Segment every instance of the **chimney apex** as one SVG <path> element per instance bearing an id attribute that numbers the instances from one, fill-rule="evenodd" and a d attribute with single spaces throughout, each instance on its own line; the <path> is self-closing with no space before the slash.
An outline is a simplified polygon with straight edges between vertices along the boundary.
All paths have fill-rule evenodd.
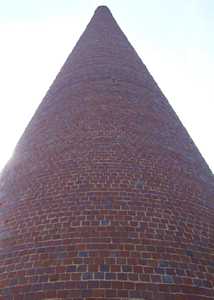
<path id="1" fill-rule="evenodd" d="M 95 11 L 95 15 L 97 13 L 106 13 L 104 14 L 108 13 L 111 13 L 110 10 L 107 6 L 103 5 L 99 6 L 98 6 Z"/>

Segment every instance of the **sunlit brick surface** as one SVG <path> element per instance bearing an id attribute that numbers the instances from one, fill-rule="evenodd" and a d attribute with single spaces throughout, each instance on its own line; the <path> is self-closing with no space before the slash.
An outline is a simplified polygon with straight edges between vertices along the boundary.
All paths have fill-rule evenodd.
<path id="1" fill-rule="evenodd" d="M 51 87 L 19 142 L 13 157 L 1 175 L 0 210 L 0 300 L 91 299 L 200 300 L 214 300 L 214 192 L 213 177 L 211 172 L 166 99 L 114 20 L 107 8 L 100 6 Z"/>

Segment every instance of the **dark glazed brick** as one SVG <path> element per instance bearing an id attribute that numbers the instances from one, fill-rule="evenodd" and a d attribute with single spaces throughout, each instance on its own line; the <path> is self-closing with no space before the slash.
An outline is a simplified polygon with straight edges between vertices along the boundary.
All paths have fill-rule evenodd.
<path id="1" fill-rule="evenodd" d="M 66 269 L 67 272 L 76 272 L 77 270 L 76 266 L 68 266 Z"/>
<path id="2" fill-rule="evenodd" d="M 94 275 L 94 278 L 97 279 L 102 279 L 103 281 L 104 277 L 104 273 L 100 272 L 96 272 Z"/>
<path id="3" fill-rule="evenodd" d="M 125 272 L 132 272 L 132 266 L 127 265 L 123 265 L 125 266 L 122 266 L 122 271 Z"/>
<path id="4" fill-rule="evenodd" d="M 165 274 L 167 275 L 163 275 L 163 282 L 167 284 L 173 284 L 174 282 L 173 276 L 169 275 Z"/>
<path id="5" fill-rule="evenodd" d="M 115 280 L 116 278 L 116 274 L 114 273 L 105 273 L 105 279 L 108 280 Z"/>
<path id="6" fill-rule="evenodd" d="M 193 279 L 193 285 L 197 286 L 198 287 L 202 287 L 203 285 L 203 281 L 200 279 Z"/>
<path id="7" fill-rule="evenodd" d="M 104 200 L 104 208 L 111 209 L 112 207 L 112 200 L 108 199 L 106 200 Z"/>
<path id="8" fill-rule="evenodd" d="M 90 289 L 85 289 L 81 291 L 81 296 L 84 297 L 91 297 L 92 293 L 92 290 Z"/>
<path id="9" fill-rule="evenodd" d="M 84 273 L 82 275 L 82 279 L 84 280 L 88 280 L 93 279 L 93 274 L 89 272 Z"/>
<path id="10" fill-rule="evenodd" d="M 165 272 L 164 268 L 156 268 L 155 271 L 157 274 L 164 274 Z"/>
<path id="11" fill-rule="evenodd" d="M 144 300 L 144 292 L 140 290 L 136 290 L 134 291 L 130 291 L 129 294 L 129 298 L 135 300 L 139 299 L 143 299 Z"/>
<path id="12" fill-rule="evenodd" d="M 100 224 L 103 225 L 108 225 L 109 223 L 109 221 L 105 219 L 104 219 L 100 221 Z"/>
<path id="13" fill-rule="evenodd" d="M 186 249 L 186 255 L 192 257 L 193 257 L 193 251 L 188 249 L 187 251 Z"/>
<path id="14" fill-rule="evenodd" d="M 88 255 L 88 252 L 84 251 L 80 251 L 79 254 L 80 257 L 88 257 L 89 253 Z"/>
<path id="15" fill-rule="evenodd" d="M 136 187 L 139 189 L 143 190 L 144 188 L 144 183 L 143 179 L 138 179 L 136 183 Z"/>
<path id="16" fill-rule="evenodd" d="M 167 268 L 169 265 L 170 264 L 166 261 L 160 261 L 159 265 L 161 269 L 162 268 Z"/>
<path id="17" fill-rule="evenodd" d="M 109 272 L 109 266 L 107 265 L 100 265 L 100 271 L 103 272 Z"/>

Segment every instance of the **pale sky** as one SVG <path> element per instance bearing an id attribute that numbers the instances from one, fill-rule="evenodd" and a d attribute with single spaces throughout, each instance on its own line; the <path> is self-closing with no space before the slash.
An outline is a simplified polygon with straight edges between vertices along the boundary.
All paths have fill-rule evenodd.
<path id="1" fill-rule="evenodd" d="M 0 168 L 1 170 L 12 154 L 16 144 L 46 92 L 92 16 L 94 11 L 98 5 L 107 5 L 110 9 L 120 26 L 134 47 L 185 126 L 207 162 L 211 169 L 214 170 L 214 141 L 213 137 L 214 125 L 214 33 L 214 0 L 106 0 L 101 1 L 91 0 L 0 0 L 0 137 L 1 141 L 0 154 Z"/>

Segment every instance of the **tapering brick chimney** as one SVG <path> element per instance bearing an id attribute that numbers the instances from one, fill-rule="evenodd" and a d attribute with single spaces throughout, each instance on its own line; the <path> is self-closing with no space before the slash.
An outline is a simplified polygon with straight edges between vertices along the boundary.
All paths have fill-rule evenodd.
<path id="1" fill-rule="evenodd" d="M 0 300 L 86 299 L 205 300 L 214 300 L 214 223 L 213 176 L 209 168 L 165 97 L 106 7 L 97 7 L 95 14 L 49 90 L 17 145 L 14 155 L 5 168 L 1 177 L 0 208 Z"/>

